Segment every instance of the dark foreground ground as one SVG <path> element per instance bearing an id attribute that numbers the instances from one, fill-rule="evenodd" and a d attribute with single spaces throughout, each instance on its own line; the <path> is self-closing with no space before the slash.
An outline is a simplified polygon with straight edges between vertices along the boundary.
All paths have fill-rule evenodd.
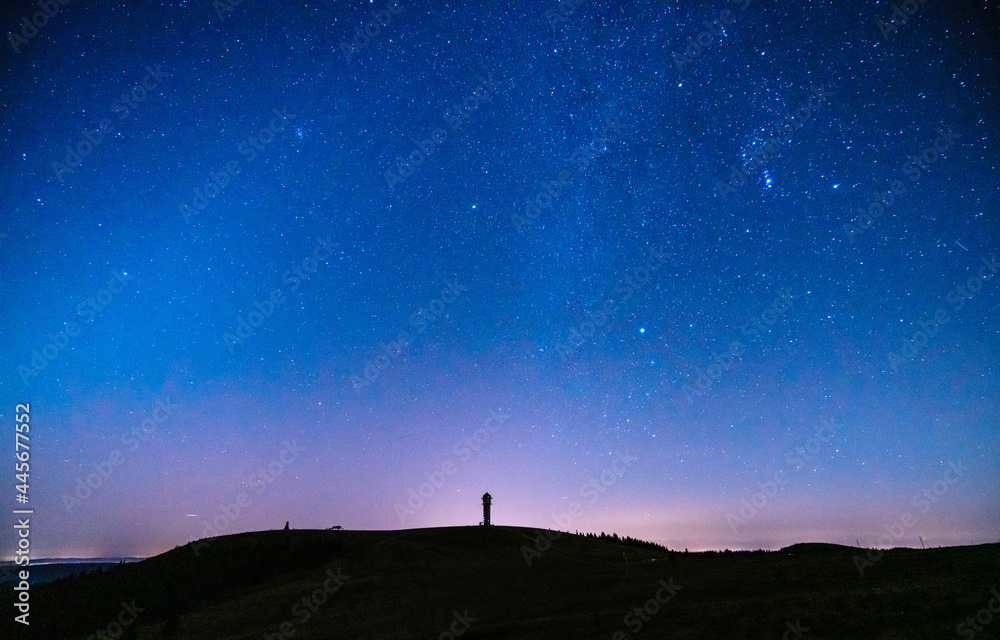
<path id="1" fill-rule="evenodd" d="M 300 640 L 344 638 L 384 639 L 618 638 L 746 638 L 821 639 L 1000 638 L 1000 598 L 993 601 L 998 613 L 990 613 L 991 588 L 1000 588 L 1000 544 L 921 550 L 898 549 L 886 552 L 860 575 L 854 559 L 858 549 L 828 545 L 799 545 L 777 552 L 671 553 L 626 546 L 613 541 L 563 534 L 548 548 L 536 542 L 538 531 L 513 527 L 468 527 L 391 531 L 268 531 L 215 538 L 197 551 L 189 544 L 148 560 L 32 587 L 30 631 L 13 623 L 12 589 L 3 587 L 2 638 L 84 638 L 102 629 L 111 638 L 295 639 Z M 544 549 L 528 566 L 523 548 Z"/>

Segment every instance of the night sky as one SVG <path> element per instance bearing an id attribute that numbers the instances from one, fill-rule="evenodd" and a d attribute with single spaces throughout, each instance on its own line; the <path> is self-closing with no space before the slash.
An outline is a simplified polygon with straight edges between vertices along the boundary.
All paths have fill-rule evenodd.
<path id="1" fill-rule="evenodd" d="M 910 1 L 893 18 L 893 4 L 843 1 L 531 2 L 186 1 L 86 3 L 73 0 L 31 26 L 38 4 L 7 4 L 0 82 L 0 321 L 3 530 L 12 531 L 15 405 L 30 402 L 32 549 L 34 557 L 151 555 L 208 535 L 284 527 L 374 529 L 474 525 L 482 519 L 481 495 L 491 492 L 493 523 L 636 536 L 678 549 L 775 548 L 801 541 L 920 547 L 1000 540 L 1000 268 L 997 8 L 994 2 Z"/>

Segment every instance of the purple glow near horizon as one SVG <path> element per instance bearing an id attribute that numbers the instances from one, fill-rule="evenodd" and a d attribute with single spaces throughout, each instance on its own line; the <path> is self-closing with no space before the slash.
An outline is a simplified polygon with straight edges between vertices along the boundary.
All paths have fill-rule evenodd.
<path id="1" fill-rule="evenodd" d="M 12 461 L 14 405 L 31 403 L 33 557 L 148 556 L 209 535 L 278 528 L 390 529 L 474 525 L 482 519 L 481 495 L 491 493 L 493 524 L 627 535 L 684 550 L 776 548 L 803 541 L 916 547 L 996 542 L 1000 517 L 1000 350 L 997 199 L 997 61 L 986 4 L 967 10 L 929 3 L 895 34 L 879 33 L 880 8 L 836 3 L 581 3 L 571 15 L 552 18 L 560 4 L 428 6 L 407 2 L 363 47 L 341 48 L 381 5 L 308 1 L 294 6 L 243 3 L 220 20 L 208 3 L 67 5 L 7 64 L 0 238 L 3 376 L 0 392 L 4 469 Z M 69 172 L 52 168 L 106 119 L 114 125 Z M 684 48 L 728 5 L 737 18 L 694 55 Z M 772 146 L 776 123 L 793 112 L 799 120 Z"/>

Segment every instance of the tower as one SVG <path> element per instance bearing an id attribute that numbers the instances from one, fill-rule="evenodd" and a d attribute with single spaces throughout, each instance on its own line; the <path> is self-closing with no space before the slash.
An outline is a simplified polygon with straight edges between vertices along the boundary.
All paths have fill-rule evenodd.
<path id="1" fill-rule="evenodd" d="M 482 497 L 483 503 L 483 526 L 490 526 L 490 517 L 491 497 L 489 493 L 485 493 Z"/>

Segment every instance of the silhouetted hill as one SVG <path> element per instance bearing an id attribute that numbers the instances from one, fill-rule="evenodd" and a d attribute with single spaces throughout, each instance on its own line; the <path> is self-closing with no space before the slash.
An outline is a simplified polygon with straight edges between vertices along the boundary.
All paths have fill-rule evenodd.
<path id="1" fill-rule="evenodd" d="M 956 626 L 988 604 L 991 587 L 1000 584 L 1000 544 L 925 550 L 899 549 L 885 552 L 861 573 L 853 558 L 860 550 L 834 545 L 795 545 L 779 552 L 680 553 L 647 548 L 635 541 L 497 526 L 378 531 L 267 531 L 226 536 L 183 546 L 140 562 L 32 587 L 31 635 L 12 632 L 12 593 L 4 590 L 2 637 L 82 638 L 104 629 L 133 605 L 140 610 L 135 623 L 127 625 L 121 638 L 202 638 L 214 640 L 356 638 L 450 638 L 445 631 L 472 640 L 479 638 L 781 638 L 792 624 L 808 629 L 807 640 L 826 638 L 955 638 Z M 999 621 L 975 634 L 978 640 L 998 637 Z"/>

